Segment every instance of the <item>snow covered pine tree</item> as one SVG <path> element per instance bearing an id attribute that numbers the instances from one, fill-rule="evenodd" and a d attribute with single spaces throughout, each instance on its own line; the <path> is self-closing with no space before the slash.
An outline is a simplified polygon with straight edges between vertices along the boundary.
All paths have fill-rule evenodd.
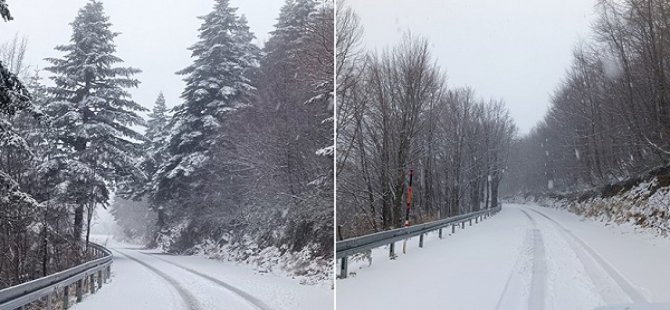
<path id="1" fill-rule="evenodd" d="M 333 175 L 332 152 L 333 133 L 332 112 L 333 73 L 332 69 L 333 57 L 332 35 L 333 27 L 332 3 L 328 1 L 300 0 L 286 0 L 274 29 L 264 48 L 265 55 L 262 60 L 259 87 L 261 98 L 258 104 L 273 116 L 266 117 L 271 124 L 265 134 L 273 138 L 274 146 L 267 151 L 275 154 L 273 160 L 277 164 L 275 179 L 280 179 L 274 189 L 276 203 L 282 205 L 283 218 L 279 225 L 284 226 L 282 239 L 279 243 L 295 251 L 300 251 L 315 245 L 313 252 L 318 256 L 332 255 L 332 225 L 333 207 L 332 184 Z"/>
<path id="2" fill-rule="evenodd" d="M 6 68 L 0 60 L 0 112 L 8 115 L 12 115 L 21 110 L 31 107 L 29 100 L 30 98 L 28 92 L 19 79 Z M 0 17 L 5 21 L 10 21 L 12 18 L 5 0 L 0 0 Z"/>
<path id="3" fill-rule="evenodd" d="M 62 146 L 57 150 L 67 156 L 61 156 L 63 173 L 70 175 L 62 185 L 64 191 L 61 196 L 64 202 L 74 206 L 74 227 L 72 237 L 75 242 L 81 240 L 83 229 L 85 208 L 89 225 L 94 206 L 108 204 L 110 188 L 118 179 L 132 175 L 141 176 L 141 171 L 134 160 L 139 154 L 144 137 L 131 126 L 144 125 L 144 120 L 137 112 L 147 110 L 131 99 L 126 88 L 135 87 L 140 83 L 131 76 L 141 71 L 137 69 L 113 66 L 123 61 L 115 55 L 114 39 L 118 34 L 110 30 L 111 23 L 105 14 L 101 2 L 92 0 L 81 9 L 72 24 L 73 30 L 70 44 L 56 47 L 58 51 L 65 52 L 64 58 L 52 58 L 46 59 L 53 65 L 46 69 L 54 74 L 53 79 L 55 86 L 48 89 L 53 99 L 45 106 L 45 113 L 51 117 L 53 132 Z"/>
<path id="4" fill-rule="evenodd" d="M 186 88 L 181 95 L 185 102 L 175 108 L 171 126 L 171 136 L 163 151 L 171 156 L 162 164 L 152 181 L 153 185 L 153 200 L 160 204 L 172 200 L 171 206 L 177 205 L 181 208 L 187 208 L 203 196 L 203 187 L 207 186 L 209 176 L 223 176 L 222 170 L 213 169 L 211 165 L 215 146 L 228 144 L 223 128 L 228 120 L 235 112 L 248 106 L 254 89 L 248 77 L 249 71 L 258 66 L 259 49 L 251 43 L 254 37 L 249 29 L 245 18 L 236 16 L 236 8 L 231 8 L 228 0 L 217 0 L 212 12 L 201 18 L 204 22 L 200 28 L 199 41 L 191 47 L 194 63 L 178 73 L 185 75 Z"/>

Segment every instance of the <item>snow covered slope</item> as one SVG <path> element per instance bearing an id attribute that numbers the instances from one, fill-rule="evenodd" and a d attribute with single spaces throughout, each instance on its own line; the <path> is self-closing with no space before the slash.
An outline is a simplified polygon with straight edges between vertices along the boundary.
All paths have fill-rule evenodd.
<path id="1" fill-rule="evenodd" d="M 373 263 L 362 262 L 352 263 L 350 270 L 356 273 L 354 277 L 337 281 L 337 307 L 343 309 L 592 309 L 608 305 L 610 309 L 625 309 L 624 305 L 635 304 L 642 309 L 670 309 L 670 291 L 666 280 L 670 278 L 670 268 L 666 268 L 670 257 L 670 240 L 645 234 L 635 233 L 631 226 L 606 226 L 601 223 L 583 219 L 566 211 L 543 208 L 536 205 L 505 204 L 499 214 L 481 223 L 439 240 L 436 234 L 429 236 L 423 249 L 418 249 L 416 240 L 411 240 L 409 252 L 392 261 L 387 258 L 387 248 L 373 250 Z"/>
<path id="2" fill-rule="evenodd" d="M 623 181 L 607 185 L 600 188 L 578 192 L 566 193 L 529 193 L 521 197 L 510 197 L 514 201 L 534 201 L 544 206 L 566 209 L 576 214 L 594 218 L 608 222 L 619 223 L 631 223 L 639 227 L 664 236 L 670 235 L 670 166 L 662 166 L 637 176 L 631 177 Z"/>

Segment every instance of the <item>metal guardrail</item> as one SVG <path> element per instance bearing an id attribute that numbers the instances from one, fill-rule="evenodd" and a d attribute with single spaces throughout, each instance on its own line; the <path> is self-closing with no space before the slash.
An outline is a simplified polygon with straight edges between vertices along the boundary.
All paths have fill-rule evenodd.
<path id="1" fill-rule="evenodd" d="M 369 250 L 389 244 L 389 256 L 392 260 L 396 257 L 395 250 L 395 242 L 417 236 L 419 236 L 419 247 L 423 247 L 424 239 L 424 234 L 437 230 L 439 231 L 439 238 L 442 239 L 442 229 L 451 225 L 452 233 L 455 233 L 455 226 L 460 224 L 462 228 L 465 228 L 465 223 L 468 221 L 471 227 L 473 221 L 478 222 L 500 211 L 502 207 L 482 210 L 466 214 L 404 228 L 401 228 L 369 234 L 336 242 L 336 259 L 341 259 L 339 278 L 347 278 L 348 257 L 355 254 L 362 253 Z"/>
<path id="2" fill-rule="evenodd" d="M 84 282 L 88 277 L 89 281 L 90 292 L 94 293 L 106 283 L 110 277 L 110 267 L 113 261 L 112 255 L 111 251 L 100 245 L 89 242 L 89 246 L 92 250 L 95 256 L 102 254 L 102 257 L 93 260 L 60 272 L 28 282 L 0 290 L 0 310 L 22 309 L 27 305 L 42 300 L 46 299 L 46 309 L 50 310 L 54 308 L 54 303 L 53 296 L 61 290 L 63 291 L 62 298 L 62 309 L 69 309 L 70 287 L 73 283 L 76 283 L 75 293 L 77 302 L 82 301 Z M 97 279 L 97 287 L 95 284 Z"/>

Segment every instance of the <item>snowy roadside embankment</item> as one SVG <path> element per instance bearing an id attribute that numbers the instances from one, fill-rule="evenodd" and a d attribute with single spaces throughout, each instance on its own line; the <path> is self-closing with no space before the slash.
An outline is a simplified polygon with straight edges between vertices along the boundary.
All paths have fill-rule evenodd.
<path id="1" fill-rule="evenodd" d="M 248 265 L 260 273 L 271 273 L 291 278 L 297 280 L 300 284 L 311 285 L 331 285 L 333 262 L 332 258 L 313 257 L 311 253 L 314 250 L 309 246 L 298 252 L 292 252 L 273 246 L 265 248 L 260 248 L 250 239 L 242 243 L 236 243 L 222 247 L 211 241 L 197 246 L 194 249 L 196 255 L 200 255 L 219 260 L 242 263 Z"/>
<path id="2" fill-rule="evenodd" d="M 210 238 L 200 241 L 195 245 L 178 253 L 180 254 L 200 256 L 221 261 L 231 262 L 246 265 L 261 274 L 268 273 L 292 279 L 303 285 L 311 285 L 332 287 L 333 275 L 333 262 L 332 257 L 322 257 L 314 255 L 318 250 L 316 244 L 307 245 L 299 251 L 290 251 L 287 246 L 278 247 L 274 246 L 262 247 L 251 237 L 247 235 L 233 239 L 230 235 L 224 235 L 218 241 Z M 178 240 L 187 224 L 175 226 L 168 234 L 162 235 L 158 243 L 160 248 L 167 253 L 172 252 L 174 240 Z"/>
<path id="3" fill-rule="evenodd" d="M 532 201 L 547 207 L 566 209 L 576 214 L 618 224 L 625 223 L 630 223 L 640 228 L 665 236 L 670 235 L 670 166 L 665 166 L 651 171 L 641 176 L 593 190 L 570 194 L 562 193 L 556 193 L 528 194 L 511 198 L 509 201 Z"/>

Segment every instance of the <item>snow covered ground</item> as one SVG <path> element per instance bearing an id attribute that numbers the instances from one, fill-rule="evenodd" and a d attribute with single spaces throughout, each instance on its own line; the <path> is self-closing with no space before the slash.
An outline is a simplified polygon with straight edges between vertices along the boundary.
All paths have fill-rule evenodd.
<path id="1" fill-rule="evenodd" d="M 84 301 L 72 308 L 79 310 L 111 310 L 140 309 L 145 310 L 184 309 L 211 310 L 219 309 L 302 310 L 332 309 L 333 297 L 333 290 L 326 285 L 307 286 L 277 275 L 259 273 L 246 266 L 194 256 L 175 256 L 152 251 L 138 249 L 128 245 L 111 243 L 107 246 L 113 251 L 112 282 L 95 294 L 87 296 Z M 102 243 L 106 240 L 97 239 Z"/>
<path id="2" fill-rule="evenodd" d="M 534 205 L 505 204 L 500 214 L 463 230 L 457 229 L 455 235 L 447 235 L 440 241 L 435 232 L 427 238 L 423 249 L 418 248 L 418 240 L 409 240 L 407 256 L 400 254 L 396 260 L 388 260 L 388 248 L 375 249 L 372 254 L 373 261 L 370 266 L 366 260 L 350 263 L 350 278 L 337 280 L 337 309 L 564 309 L 630 309 L 623 305 L 636 304 L 636 309 L 670 309 L 670 267 L 670 239 L 655 236 L 639 231 L 628 225 L 610 225 L 585 219 L 562 210 L 544 208 Z"/>

